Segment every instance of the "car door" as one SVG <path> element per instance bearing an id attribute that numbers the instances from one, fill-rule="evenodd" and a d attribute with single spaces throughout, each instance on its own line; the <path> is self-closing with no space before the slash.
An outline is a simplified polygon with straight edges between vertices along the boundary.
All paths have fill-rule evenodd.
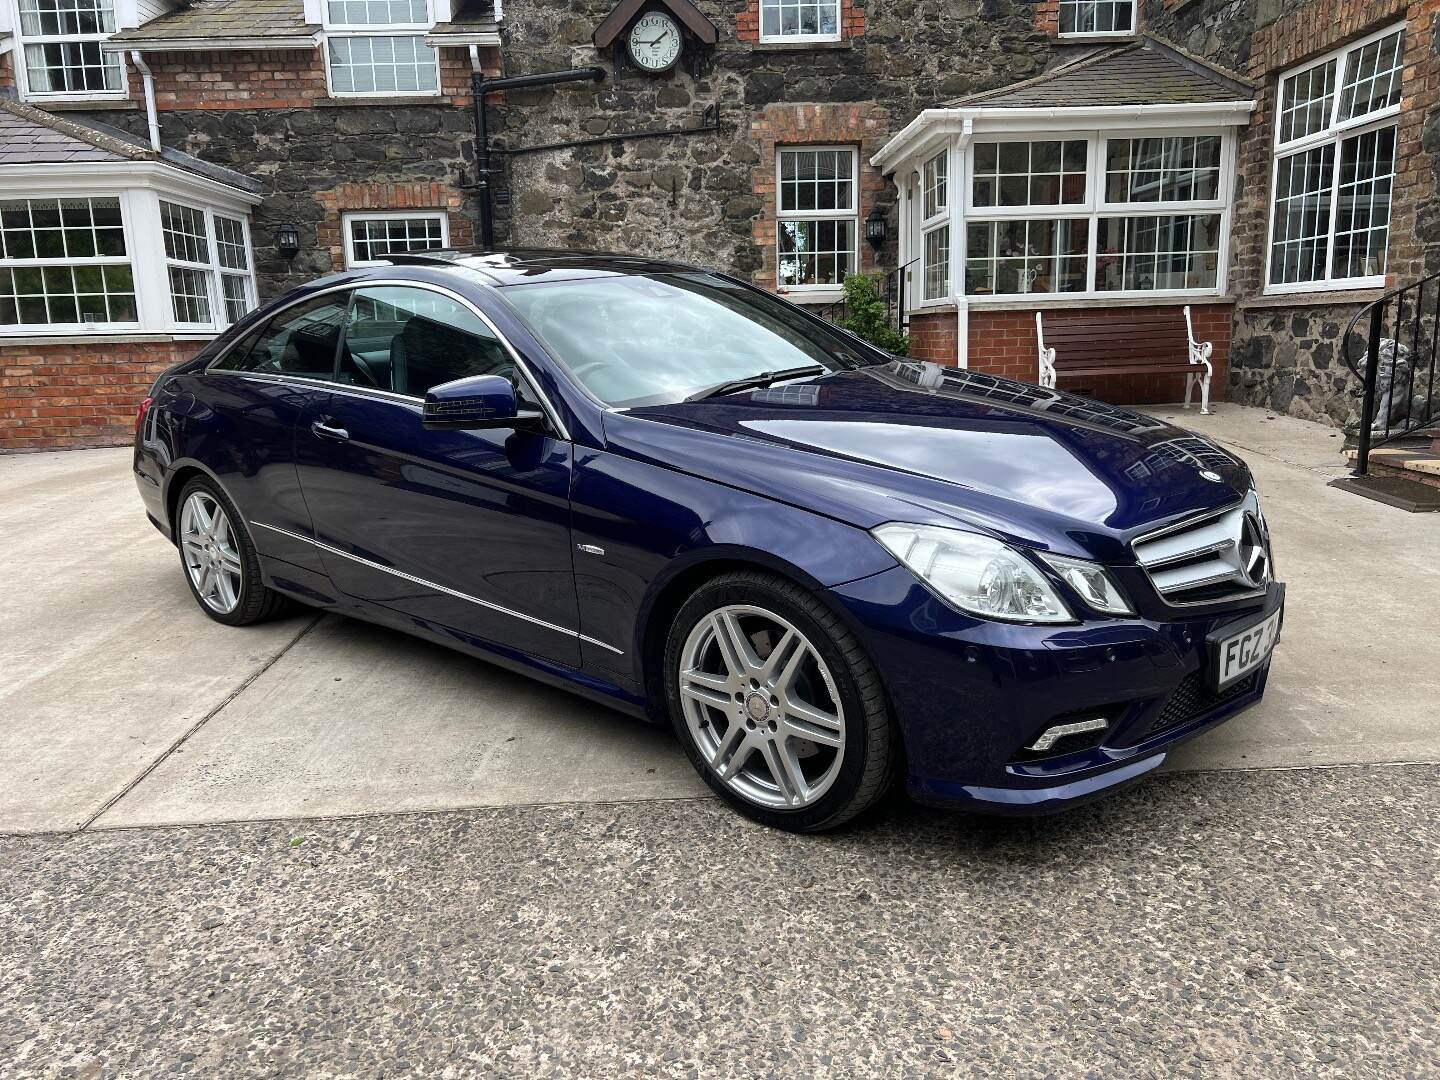
<path id="1" fill-rule="evenodd" d="M 507 348 L 472 306 L 449 292 L 416 286 L 385 285 L 356 289 L 350 302 L 330 395 L 318 404 L 312 421 L 297 431 L 297 457 L 302 488 L 324 561 L 336 587 L 354 600 L 402 612 L 431 627 L 479 639 L 492 648 L 578 666 L 580 661 L 570 531 L 571 443 L 552 430 L 426 430 L 422 425 L 421 399 L 429 387 L 471 375 L 503 374 L 515 381 L 523 394 L 534 395 Z"/>
<path id="2" fill-rule="evenodd" d="M 198 433 L 184 451 L 210 468 L 219 478 L 249 524 L 249 531 L 260 553 L 304 568 L 322 579 L 326 570 L 313 543 L 310 517 L 301 498 L 295 462 L 296 429 L 329 394 L 329 385 L 348 302 L 347 291 L 323 293 L 282 309 L 196 377 L 196 391 L 186 409 L 189 430 Z"/>

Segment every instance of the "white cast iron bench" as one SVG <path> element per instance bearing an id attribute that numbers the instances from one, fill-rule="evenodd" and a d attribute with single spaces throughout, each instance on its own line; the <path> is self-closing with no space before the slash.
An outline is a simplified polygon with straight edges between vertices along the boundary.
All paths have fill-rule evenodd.
<path id="1" fill-rule="evenodd" d="M 1173 309 L 1134 309 L 1118 312 L 1099 310 L 1052 313 L 1048 326 L 1039 310 L 1035 315 L 1039 353 L 1039 385 L 1056 389 L 1058 380 L 1075 381 L 1094 376 L 1111 375 L 1183 373 L 1187 375 L 1184 407 L 1189 409 L 1194 385 L 1201 386 L 1201 414 L 1209 414 L 1212 343 L 1195 340 L 1190 306 L 1186 305 L 1181 319 Z"/>

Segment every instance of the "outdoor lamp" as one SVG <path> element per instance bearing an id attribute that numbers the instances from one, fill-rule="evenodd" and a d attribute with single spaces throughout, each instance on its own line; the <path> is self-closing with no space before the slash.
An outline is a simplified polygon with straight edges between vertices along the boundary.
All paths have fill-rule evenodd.
<path id="1" fill-rule="evenodd" d="M 290 224 L 278 226 L 275 236 L 275 245 L 279 254 L 286 259 L 293 259 L 298 253 L 300 249 L 300 241 L 297 227 Z"/>
<path id="2" fill-rule="evenodd" d="M 888 216 L 877 204 L 865 219 L 865 237 L 872 247 L 877 251 L 883 246 L 888 236 Z"/>

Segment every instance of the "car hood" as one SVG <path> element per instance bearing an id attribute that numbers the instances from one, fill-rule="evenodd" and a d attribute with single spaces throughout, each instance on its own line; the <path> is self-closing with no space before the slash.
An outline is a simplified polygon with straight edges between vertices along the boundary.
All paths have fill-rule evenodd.
<path id="1" fill-rule="evenodd" d="M 898 362 L 709 400 L 634 408 L 607 415 L 606 436 L 609 449 L 802 507 L 869 529 L 888 520 L 966 526 L 1044 549 L 1107 560 L 1123 559 L 1133 537 L 1191 515 L 1236 503 L 1252 484 L 1246 465 L 1205 438 L 1140 413 L 1032 385 L 928 363 Z"/>

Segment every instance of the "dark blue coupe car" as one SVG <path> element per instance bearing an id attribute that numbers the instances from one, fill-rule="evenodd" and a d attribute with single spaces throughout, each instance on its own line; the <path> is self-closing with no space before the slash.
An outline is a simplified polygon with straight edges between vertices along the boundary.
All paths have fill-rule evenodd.
<path id="1" fill-rule="evenodd" d="M 1283 586 L 1274 581 L 1267 528 L 1247 466 L 1209 441 L 1141 414 L 1021 383 L 891 356 L 769 294 L 717 273 L 633 257 L 547 251 L 397 255 L 389 265 L 328 277 L 275 301 L 160 378 L 140 411 L 134 469 L 150 520 L 177 545 L 188 584 L 207 615 L 231 626 L 255 623 L 296 602 L 379 622 L 535 676 L 658 723 L 670 723 L 708 785 L 737 809 L 772 826 L 805 831 L 833 828 L 871 807 L 903 776 L 913 797 L 991 811 L 1034 812 L 1066 807 L 1155 770 L 1174 745 L 1257 703 L 1282 620 Z"/>

